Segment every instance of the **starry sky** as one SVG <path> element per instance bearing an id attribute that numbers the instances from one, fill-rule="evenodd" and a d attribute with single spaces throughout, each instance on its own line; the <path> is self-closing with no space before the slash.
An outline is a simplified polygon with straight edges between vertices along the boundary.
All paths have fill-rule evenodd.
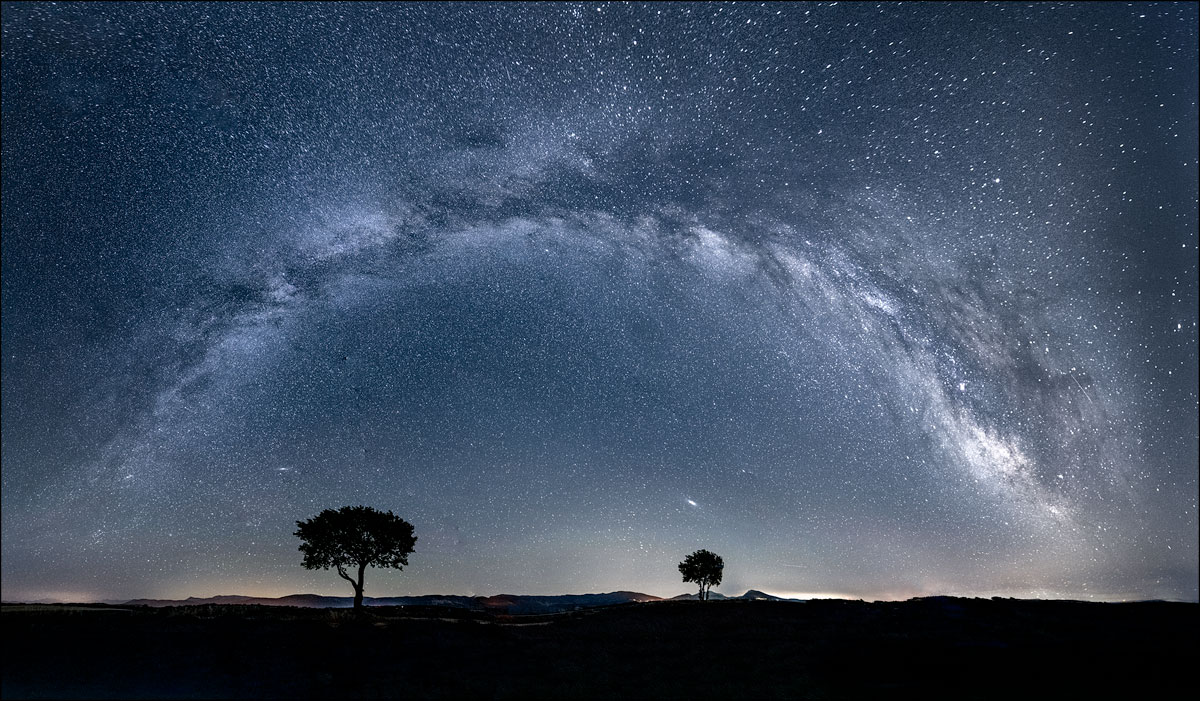
<path id="1" fill-rule="evenodd" d="M 389 509 L 413 523 L 419 540 L 405 572 L 369 571 L 366 595 L 689 591 L 675 565 L 698 547 L 724 556 L 723 591 L 897 599 L 926 594 L 1197 599 L 1197 19 L 1197 4 L 244 4 L 13 3 L 3 5 L 2 581 L 5 600 L 352 593 L 334 573 L 302 570 L 294 522 L 348 503 Z"/>

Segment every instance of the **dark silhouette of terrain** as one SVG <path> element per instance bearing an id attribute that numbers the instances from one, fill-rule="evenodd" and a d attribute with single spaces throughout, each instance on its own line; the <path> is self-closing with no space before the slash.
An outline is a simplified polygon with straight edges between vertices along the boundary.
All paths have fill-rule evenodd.
<path id="1" fill-rule="evenodd" d="M 1164 698 L 1193 686 L 1192 667 L 1198 651 L 1197 604 L 1164 602 L 1110 604 L 1039 600 L 928 598 L 902 602 L 722 600 L 674 601 L 623 604 L 548 615 L 516 616 L 469 608 L 439 606 L 373 607 L 360 616 L 348 610 L 213 604 L 178 607 L 4 605 L 1 610 L 5 637 L 2 697 L 241 698 L 689 698 Z"/>

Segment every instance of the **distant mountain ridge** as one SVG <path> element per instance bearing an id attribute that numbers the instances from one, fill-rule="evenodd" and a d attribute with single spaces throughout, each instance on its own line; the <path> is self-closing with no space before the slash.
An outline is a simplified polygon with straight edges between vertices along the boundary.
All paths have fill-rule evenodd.
<path id="1" fill-rule="evenodd" d="M 364 606 L 438 606 L 500 613 L 523 614 L 550 613 L 570 610 L 635 602 L 658 601 L 660 597 L 634 592 L 623 591 L 598 594 L 535 596 L 501 594 L 492 596 L 432 595 L 389 597 L 363 597 Z M 211 605 L 243 605 L 288 606 L 311 608 L 352 608 L 354 597 L 327 596 L 311 594 L 295 594 L 277 598 L 231 595 L 207 597 L 190 597 L 184 600 L 136 599 L 125 601 L 123 605 L 157 607 Z"/>
<path id="2" fill-rule="evenodd" d="M 585 608 L 667 600 L 656 596 L 631 591 L 619 591 L 609 593 L 547 596 L 502 594 L 490 596 L 432 595 L 389 597 L 363 597 L 364 606 L 438 606 L 499 613 L 518 614 L 553 613 Z M 232 595 L 223 595 L 208 597 L 192 597 L 182 600 L 150 599 L 135 599 L 122 602 L 122 605 L 156 607 L 214 605 L 243 605 L 288 606 L 311 608 L 352 608 L 354 597 L 330 596 L 311 594 L 294 594 L 281 597 L 263 597 Z M 743 596 L 727 597 L 718 593 L 711 593 L 711 599 L 786 600 L 755 590 L 749 590 Z M 696 593 L 679 595 L 668 600 L 696 600 Z"/>

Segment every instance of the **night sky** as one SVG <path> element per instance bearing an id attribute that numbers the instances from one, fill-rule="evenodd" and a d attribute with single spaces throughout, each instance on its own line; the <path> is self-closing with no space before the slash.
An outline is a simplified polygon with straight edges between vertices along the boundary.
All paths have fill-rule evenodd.
<path id="1" fill-rule="evenodd" d="M 893 598 L 927 594 L 1198 599 L 1197 164 L 1197 4 L 489 4 L 325 5 L 21 3 L 3 5 L 2 585 L 5 600 L 352 593 L 335 573 L 303 570 L 294 522 L 351 503 L 392 510 L 414 524 L 419 541 L 406 571 L 368 571 L 365 594 L 551 594 L 630 590 L 666 596 L 688 591 L 675 565 L 698 547 L 724 556 L 724 592 Z"/>

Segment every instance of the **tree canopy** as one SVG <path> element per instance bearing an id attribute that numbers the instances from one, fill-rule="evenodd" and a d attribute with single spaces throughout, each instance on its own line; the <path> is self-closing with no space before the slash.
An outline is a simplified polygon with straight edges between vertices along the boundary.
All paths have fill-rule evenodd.
<path id="1" fill-rule="evenodd" d="M 707 600 L 709 591 L 712 587 L 720 584 L 723 573 L 723 559 L 718 555 L 707 550 L 702 549 L 694 552 L 686 557 L 678 566 L 684 581 L 699 584 L 698 600 Z"/>
<path id="2" fill-rule="evenodd" d="M 367 506 L 347 506 L 336 510 L 327 509 L 311 519 L 297 522 L 298 529 L 294 534 L 302 540 L 299 550 L 304 554 L 302 565 L 311 570 L 335 568 L 341 577 L 352 584 L 355 594 L 354 606 L 357 611 L 362 607 L 364 571 L 368 567 L 376 567 L 401 569 L 408 564 L 408 555 L 413 552 L 416 541 L 411 524 L 389 511 L 383 512 Z M 347 568 L 356 568 L 356 579 L 347 573 Z"/>

